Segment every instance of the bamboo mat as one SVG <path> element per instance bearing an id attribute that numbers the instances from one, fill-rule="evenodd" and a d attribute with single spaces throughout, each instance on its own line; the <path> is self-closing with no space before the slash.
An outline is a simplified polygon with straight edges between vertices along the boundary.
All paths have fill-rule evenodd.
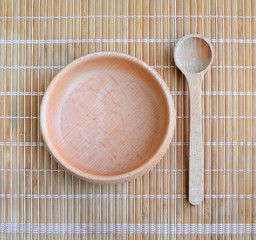
<path id="1" fill-rule="evenodd" d="M 0 239 L 184 239 L 248 239 L 256 235 L 256 78 L 256 1 L 239 0 L 74 0 L 0 0 L 0 217 Z M 174 139 L 166 155 L 156 167 L 144 176 L 130 183 L 113 186 L 93 185 L 80 180 L 61 169 L 47 152 L 40 133 L 39 124 L 40 103 L 48 85 L 56 74 L 67 64 L 79 57 L 96 51 L 114 51 L 127 53 L 145 61 L 160 73 L 168 85 L 173 96 L 177 113 L 177 125 Z M 198 207 L 191 206 L 188 202 L 188 165 L 189 101 L 186 83 L 184 78 L 174 65 L 173 56 L 173 47 L 179 38 L 190 33 L 201 33 L 211 40 L 215 49 L 215 60 L 210 71 L 206 74 L 202 90 L 205 176 L 205 189 L 204 202 Z"/>

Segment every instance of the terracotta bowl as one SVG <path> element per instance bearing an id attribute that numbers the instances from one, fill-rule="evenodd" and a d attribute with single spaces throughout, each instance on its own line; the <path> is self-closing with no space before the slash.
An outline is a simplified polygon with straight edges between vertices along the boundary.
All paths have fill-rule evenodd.
<path id="1" fill-rule="evenodd" d="M 160 75 L 145 63 L 132 56 L 110 52 L 89 54 L 76 60 L 64 68 L 53 80 L 49 86 L 43 98 L 40 118 L 42 134 L 50 152 L 61 165 L 72 173 L 81 178 L 94 183 L 120 183 L 132 180 L 140 176 L 156 165 L 163 156 L 168 148 L 173 136 L 175 125 L 175 113 L 173 101 L 169 90 Z"/>

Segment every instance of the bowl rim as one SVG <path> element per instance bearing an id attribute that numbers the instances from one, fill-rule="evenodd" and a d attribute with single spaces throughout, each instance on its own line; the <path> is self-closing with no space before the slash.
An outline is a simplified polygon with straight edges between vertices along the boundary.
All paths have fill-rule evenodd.
<path id="1" fill-rule="evenodd" d="M 174 134 L 174 130 L 176 125 L 176 114 L 174 106 L 174 102 L 169 89 L 161 76 L 151 67 L 146 63 L 133 56 L 122 53 L 112 52 L 96 52 L 98 53 L 93 53 L 80 57 L 64 67 L 52 80 L 49 85 L 44 95 L 41 103 L 40 112 L 40 123 L 41 133 L 44 141 L 50 153 L 58 163 L 66 170 L 72 174 L 80 178 L 89 182 L 95 183 L 106 184 L 115 184 L 122 183 L 133 180 L 138 177 L 146 173 L 158 163 L 164 155 L 168 148 L 170 144 Z M 168 125 L 165 133 L 163 138 L 160 143 L 159 147 L 152 153 L 149 159 L 139 166 L 127 172 L 121 174 L 117 174 L 112 176 L 106 176 L 98 175 L 82 171 L 68 163 L 60 156 L 58 154 L 50 140 L 49 134 L 47 134 L 46 120 L 45 116 L 46 108 L 49 97 L 48 97 L 51 92 L 54 91 L 56 83 L 61 80 L 62 76 L 66 74 L 70 70 L 77 65 L 85 61 L 87 61 L 102 58 L 111 57 L 120 58 L 126 60 L 131 61 L 141 67 L 143 71 L 147 71 L 153 78 L 158 84 L 161 88 L 163 94 L 168 107 L 166 108 L 167 112 L 168 120 Z"/>

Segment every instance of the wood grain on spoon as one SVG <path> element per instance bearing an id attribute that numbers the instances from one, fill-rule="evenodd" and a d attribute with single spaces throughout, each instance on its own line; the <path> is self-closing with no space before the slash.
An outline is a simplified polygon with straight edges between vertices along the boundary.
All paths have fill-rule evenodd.
<path id="1" fill-rule="evenodd" d="M 200 35 L 192 34 L 193 35 L 188 35 L 179 40 L 174 51 L 174 59 L 177 66 L 186 77 L 188 84 L 190 96 L 190 136 L 189 159 L 189 202 L 194 205 L 199 205 L 203 199 L 204 194 L 203 173 L 204 160 L 203 157 L 203 149 L 202 126 L 201 92 L 202 83 L 205 73 L 213 62 L 213 48 L 206 38 Z"/>

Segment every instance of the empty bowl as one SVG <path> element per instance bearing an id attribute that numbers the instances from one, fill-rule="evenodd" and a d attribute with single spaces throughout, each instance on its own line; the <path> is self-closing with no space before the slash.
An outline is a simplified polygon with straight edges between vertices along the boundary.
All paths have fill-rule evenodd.
<path id="1" fill-rule="evenodd" d="M 175 125 L 175 113 L 173 101 L 169 90 L 160 75 L 148 65 L 134 57 L 119 53 L 105 52 L 90 54 L 80 58 L 65 67 L 51 82 L 43 98 L 41 106 L 40 120 L 42 135 L 51 154 L 63 167 L 82 179 L 95 183 L 120 183 L 132 180 L 140 176 L 156 165 L 163 156 L 168 148 L 173 136 Z"/>

